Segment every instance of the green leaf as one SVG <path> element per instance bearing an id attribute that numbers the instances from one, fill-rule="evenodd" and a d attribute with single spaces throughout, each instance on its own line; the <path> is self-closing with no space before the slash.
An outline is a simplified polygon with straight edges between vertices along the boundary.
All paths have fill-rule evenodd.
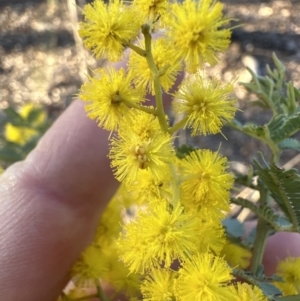
<path id="1" fill-rule="evenodd" d="M 283 126 L 286 122 L 287 116 L 283 114 L 279 114 L 281 115 L 274 115 L 268 123 L 267 125 L 270 133 L 271 133 L 271 136 L 275 134 L 272 133 L 276 133 L 277 130 Z"/>
<path id="2" fill-rule="evenodd" d="M 281 232 L 282 231 L 290 231 L 288 230 L 292 229 L 293 225 L 285 218 L 281 216 L 277 219 L 277 223 L 279 224 Z"/>
<path id="3" fill-rule="evenodd" d="M 288 111 L 289 115 L 291 115 L 295 113 L 297 108 L 296 98 L 295 91 L 295 87 L 294 87 L 292 82 L 290 82 L 286 84 L 287 93 L 286 104 L 287 102 Z"/>
<path id="4" fill-rule="evenodd" d="M 3 110 L 12 123 L 24 123 L 24 120 L 21 115 L 18 114 L 13 108 L 9 107 Z"/>
<path id="5" fill-rule="evenodd" d="M 281 169 L 274 165 L 269 166 L 262 155 L 261 153 L 260 155 L 263 162 L 262 166 L 258 161 L 254 160 L 254 165 L 256 166 L 260 180 L 265 184 L 270 191 L 274 199 L 289 220 L 296 229 L 298 229 L 300 222 L 300 193 L 299 189 L 300 185 L 300 177 L 296 169 L 291 169 L 286 171 Z"/>
<path id="6" fill-rule="evenodd" d="M 271 279 L 263 274 L 263 267 L 261 267 L 262 271 L 261 269 L 260 277 L 255 276 L 251 273 L 246 271 L 237 269 L 233 269 L 233 274 L 236 276 L 240 277 L 247 282 L 253 285 L 255 285 L 259 287 L 268 298 L 268 300 L 272 301 L 276 300 L 277 297 L 282 295 L 281 291 L 274 285 L 270 282 Z"/>
<path id="7" fill-rule="evenodd" d="M 258 188 L 254 186 L 252 182 L 253 177 L 253 173 L 251 177 L 251 170 L 249 167 L 249 171 L 248 174 L 242 174 L 238 172 L 235 169 L 234 171 L 235 183 L 238 184 L 255 189 Z M 252 169 L 252 166 L 251 167 Z"/>
<path id="8" fill-rule="evenodd" d="M 227 236 L 234 238 L 240 238 L 243 236 L 245 229 L 244 230 L 244 225 L 236 219 L 227 218 L 223 220 L 222 223 L 225 228 Z"/>
<path id="9" fill-rule="evenodd" d="M 281 291 L 274 285 L 268 282 L 258 281 L 256 281 L 256 284 L 268 298 L 271 301 L 275 300 L 274 296 L 275 297 L 279 295 L 282 295 Z"/>
<path id="10" fill-rule="evenodd" d="M 266 105 L 266 103 L 260 100 L 253 100 L 255 101 L 251 101 L 251 106 L 257 106 L 265 110 L 269 108 L 270 107 Z"/>
<path id="11" fill-rule="evenodd" d="M 237 204 L 245 208 L 248 208 L 266 221 L 274 228 L 278 228 L 277 221 L 279 217 L 269 206 L 265 206 L 262 208 L 259 207 L 254 204 L 248 200 L 241 198 L 232 198 L 231 201 L 232 203 Z"/>
<path id="12" fill-rule="evenodd" d="M 37 108 L 36 109 L 32 109 L 29 114 L 27 118 L 27 120 L 33 127 L 40 117 L 43 111 L 41 109 Z"/>
<path id="13" fill-rule="evenodd" d="M 15 148 L 11 147 L 6 147 L 1 149 L 0 150 L 0 160 L 11 163 L 25 159 L 23 153 L 19 151 Z"/>
<path id="14" fill-rule="evenodd" d="M 300 89 L 298 89 L 294 87 L 294 93 L 297 100 L 298 102 L 300 99 Z"/>
<path id="15" fill-rule="evenodd" d="M 197 149 L 192 146 L 187 144 L 184 144 L 180 146 L 176 149 L 176 154 L 178 158 L 182 159 L 188 155 L 193 151 Z"/>
<path id="16" fill-rule="evenodd" d="M 261 139 L 266 137 L 265 128 L 263 126 L 255 125 L 257 124 L 247 123 L 242 127 L 242 131 L 245 133 L 258 139 Z"/>
<path id="17" fill-rule="evenodd" d="M 277 116 L 274 119 L 279 122 L 278 125 L 280 126 L 276 127 L 273 122 L 268 124 L 269 129 L 271 134 L 271 138 L 274 142 L 278 143 L 283 140 L 290 137 L 291 136 L 300 130 L 300 112 L 298 112 L 293 115 L 289 116 L 285 114 Z"/>
<path id="18" fill-rule="evenodd" d="M 299 151 L 300 151 L 300 141 L 297 140 L 292 138 L 288 138 L 280 142 L 278 146 L 279 146 L 280 149 L 293 149 Z"/>

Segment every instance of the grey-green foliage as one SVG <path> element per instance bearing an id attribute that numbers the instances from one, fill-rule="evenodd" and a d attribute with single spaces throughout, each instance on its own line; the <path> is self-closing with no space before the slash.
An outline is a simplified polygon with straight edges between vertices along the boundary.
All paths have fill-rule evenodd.
<path id="1" fill-rule="evenodd" d="M 244 234 L 245 228 L 244 230 L 244 225 L 236 219 L 233 219 L 227 218 L 223 220 L 222 223 L 225 229 L 227 237 L 235 239 L 241 239 Z"/>
<path id="2" fill-rule="evenodd" d="M 232 198 L 230 203 L 233 203 L 249 209 L 265 220 L 275 229 L 276 229 L 280 226 L 277 223 L 279 216 L 274 212 L 272 208 L 271 209 L 268 205 L 261 207 L 257 206 L 250 201 L 246 199 L 240 198 Z"/>
<path id="3" fill-rule="evenodd" d="M 296 169 L 285 170 L 280 168 L 273 164 L 269 165 L 264 159 L 261 154 L 262 161 L 261 165 L 257 160 L 254 160 L 254 163 L 258 171 L 259 178 L 267 187 L 271 193 L 272 196 L 278 205 L 285 214 L 286 218 L 290 221 L 293 226 L 295 231 L 299 232 L 300 220 L 300 176 Z"/>
<path id="4" fill-rule="evenodd" d="M 300 295 L 282 297 L 280 290 L 272 284 L 275 276 L 271 279 L 265 276 L 262 261 L 266 240 L 270 234 L 280 231 L 300 232 L 300 175 L 296 169 L 285 170 L 278 167 L 280 156 L 283 150 L 290 149 L 300 151 L 300 142 L 295 135 L 300 129 L 300 92 L 291 82 L 285 83 L 285 68 L 275 55 L 272 55 L 276 69 L 272 70 L 267 66 L 267 76 L 258 76 L 248 68 L 252 76 L 252 82 L 243 84 L 250 93 L 257 95 L 257 100 L 250 103 L 270 112 L 270 119 L 262 125 L 251 122 L 244 124 L 234 119 L 229 125 L 233 128 L 266 144 L 272 153 L 270 164 L 266 161 L 263 155 L 259 154 L 261 160 L 254 160 L 253 169 L 251 165 L 249 175 L 235 175 L 236 185 L 260 191 L 260 197 L 257 203 L 253 204 L 250 200 L 240 197 L 232 198 L 230 202 L 253 211 L 258 219 L 258 226 L 253 229 L 247 239 L 243 239 L 241 243 L 253 249 L 253 256 L 249 273 L 244 271 L 236 270 L 236 274 L 248 282 L 258 286 L 270 300 L 300 300 Z M 239 233 L 239 224 L 229 221 L 234 231 L 226 229 L 226 233 L 229 238 L 234 234 Z M 275 210 L 273 203 L 274 200 L 281 210 Z M 257 176 L 258 181 L 252 181 L 253 176 Z"/>
<path id="5" fill-rule="evenodd" d="M 268 202 L 258 202 L 258 206 L 254 205 L 250 201 L 239 198 L 233 199 L 230 201 L 251 210 L 268 223 L 274 230 L 298 231 L 300 219 L 300 192 L 297 191 L 299 186 L 300 176 L 296 170 L 283 171 L 277 167 L 280 155 L 283 150 L 289 149 L 300 151 L 300 142 L 297 138 L 291 137 L 300 130 L 300 92 L 291 82 L 285 83 L 285 68 L 274 53 L 273 58 L 276 69 L 272 70 L 267 66 L 267 76 L 258 76 L 248 68 L 252 76 L 252 82 L 243 84 L 248 91 L 256 95 L 257 99 L 253 104 L 273 112 L 270 120 L 263 125 L 260 125 L 250 122 L 243 125 L 238 120 L 234 120 L 230 125 L 234 128 L 265 143 L 270 148 L 272 155 L 271 164 L 266 163 L 263 158 L 263 166 L 257 161 L 254 162 L 255 169 L 251 174 L 259 176 L 260 181 L 270 192 L 272 196 L 287 217 L 281 217 L 274 213 Z M 244 176 L 236 175 L 236 183 L 255 189 L 260 189 L 251 184 L 248 176 Z"/>
<path id="6" fill-rule="evenodd" d="M 267 295 L 267 297 L 269 301 L 273 301 L 277 300 L 276 297 L 281 295 L 281 291 L 275 286 L 271 283 L 273 279 L 264 275 L 263 267 L 261 266 L 260 272 L 258 275 L 254 275 L 250 272 L 238 270 L 237 269 L 233 270 L 234 275 L 243 279 L 249 283 L 253 285 L 258 286 L 263 292 L 266 297 Z"/>
<path id="7" fill-rule="evenodd" d="M 285 80 L 285 68 L 274 53 L 273 58 L 276 67 L 273 71 L 267 66 L 267 76 L 258 76 L 250 69 L 248 69 L 252 76 L 252 80 L 251 83 L 243 83 L 247 90 L 257 96 L 257 100 L 252 103 L 253 105 L 257 105 L 264 109 L 269 109 L 272 113 L 272 118 L 264 125 L 259 125 L 252 123 L 247 123 L 243 125 L 235 119 L 230 125 L 237 130 L 262 141 L 268 145 L 272 152 L 274 157 L 274 161 L 278 160 L 279 153 L 283 150 L 289 149 L 300 150 L 300 145 L 299 141 L 295 139 L 291 139 L 291 136 L 298 132 L 300 129 L 300 109 L 299 105 L 300 95 L 300 91 L 295 87 L 294 87 L 292 82 L 286 83 Z"/>

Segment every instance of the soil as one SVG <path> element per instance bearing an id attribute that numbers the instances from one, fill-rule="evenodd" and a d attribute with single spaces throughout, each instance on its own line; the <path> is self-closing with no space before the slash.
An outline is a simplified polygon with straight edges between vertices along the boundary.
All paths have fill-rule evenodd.
<path id="1" fill-rule="evenodd" d="M 68 7 L 67 1 L 46 0 L 0 0 L 0 110 L 10 105 L 20 105 L 27 102 L 32 102 L 44 105 L 53 119 L 69 105 L 83 82 L 86 68 L 95 68 L 102 62 L 96 62 L 92 56 L 84 50 L 78 41 L 74 29 L 77 25 L 77 16 L 72 5 Z M 233 31 L 231 44 L 228 50 L 222 57 L 221 62 L 217 67 L 210 69 L 210 73 L 226 81 L 238 78 L 236 82 L 236 93 L 239 100 L 239 111 L 236 118 L 243 123 L 247 121 L 258 121 L 261 125 L 268 120 L 270 114 L 249 106 L 254 98 L 238 85 L 238 81 L 249 82 L 251 78 L 245 68 L 247 66 L 254 70 L 257 74 L 266 75 L 266 64 L 273 66 L 271 56 L 274 51 L 278 57 L 284 64 L 287 70 L 287 79 L 292 80 L 297 88 L 300 88 L 300 1 L 296 0 L 223 0 L 225 7 L 225 14 L 232 19 L 232 26 L 238 25 Z M 220 152 L 228 156 L 230 161 L 245 163 L 250 163 L 258 150 L 268 155 L 268 150 L 260 143 L 228 128 L 224 128 L 223 133 L 227 140 L 222 135 L 210 136 L 187 141 L 202 147 L 217 150 L 221 145 Z M 282 158 L 282 164 L 294 156 L 297 152 L 288 152 Z M 86 1 L 82 0 L 75 3 L 81 8 Z"/>

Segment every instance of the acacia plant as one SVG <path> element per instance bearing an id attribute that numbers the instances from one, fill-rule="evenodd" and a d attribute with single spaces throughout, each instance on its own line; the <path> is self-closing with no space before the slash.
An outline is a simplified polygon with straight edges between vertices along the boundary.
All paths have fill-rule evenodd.
<path id="1" fill-rule="evenodd" d="M 61 294 L 61 300 L 77 301 L 98 298 L 102 300 L 112 300 L 121 293 L 129 300 L 165 301 L 170 300 L 186 301 L 269 300 L 298 300 L 299 296 L 281 297 L 282 291 L 286 296 L 300 293 L 299 270 L 291 269 L 300 264 L 299 259 L 290 259 L 279 266 L 278 276 L 268 277 L 263 274 L 262 256 L 266 239 L 270 232 L 282 230 L 299 231 L 300 220 L 297 188 L 299 177 L 295 170 L 285 171 L 276 167 L 281 149 L 287 148 L 299 148 L 299 143 L 288 137 L 299 128 L 299 115 L 296 100 L 300 93 L 289 83 L 286 96 L 281 96 L 280 90 L 283 86 L 282 69 L 270 73 L 270 77 L 262 78 L 253 75 L 253 82 L 246 87 L 258 95 L 260 103 L 274 110 L 274 116 L 266 126 L 241 125 L 234 118 L 236 106 L 232 83 L 223 83 L 206 75 L 204 66 L 217 64 L 219 55 L 229 47 L 231 32 L 229 25 L 230 19 L 223 16 L 223 4 L 213 0 L 186 0 L 177 3 L 164 0 L 134 0 L 130 4 L 117 0 L 113 0 L 106 4 L 100 0 L 96 0 L 91 4 L 86 5 L 83 11 L 85 21 L 80 24 L 79 32 L 86 47 L 92 51 L 96 57 L 106 57 L 109 62 L 121 61 L 127 48 L 129 55 L 126 68 L 116 69 L 112 66 L 95 70 L 80 90 L 79 96 L 86 104 L 85 108 L 88 116 L 111 133 L 109 158 L 115 176 L 122 184 L 102 216 L 93 242 L 83 253 L 72 269 L 73 289 Z M 183 147 L 175 148 L 174 140 L 180 129 L 189 128 L 192 136 L 218 134 L 226 123 L 245 133 L 264 141 L 273 152 L 271 165 L 262 160 L 254 162 L 255 172 L 246 176 L 236 176 L 238 182 L 260 191 L 259 207 L 255 206 L 248 200 L 230 197 L 230 190 L 234 184 L 235 177 L 228 169 L 227 159 L 219 153 L 206 149 Z M 231 201 L 240 204 L 258 213 L 258 223 L 255 241 L 247 244 L 242 242 L 241 225 L 225 219 Z M 269 204 L 271 195 L 283 211 L 282 216 L 274 212 Z M 175 81 L 183 72 L 187 75 L 173 93 Z M 111 285 L 115 293 L 107 296 L 103 287 L 107 282 Z M 166 95 L 172 96 L 171 112 L 167 112 Z M 156 105 L 150 105 L 148 101 L 149 95 L 154 95 Z M 172 114 L 180 117 L 176 123 L 170 123 Z M 258 185 L 252 183 L 252 176 L 259 176 Z M 159 32 L 158 38 L 153 39 L 153 34 Z M 246 270 L 252 257 L 250 271 Z M 282 288 L 287 284 L 291 290 Z"/>

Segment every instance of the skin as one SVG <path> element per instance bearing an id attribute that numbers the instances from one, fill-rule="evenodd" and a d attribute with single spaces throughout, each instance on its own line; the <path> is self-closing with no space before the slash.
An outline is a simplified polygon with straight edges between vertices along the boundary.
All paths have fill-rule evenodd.
<path id="1" fill-rule="evenodd" d="M 57 120 L 40 141 L 36 149 L 31 152 L 26 160 L 15 164 L 6 170 L 0 178 L 0 284 L 1 300 L 12 301 L 54 301 L 68 281 L 70 268 L 85 247 L 91 242 L 98 219 L 116 189 L 118 184 L 114 178 L 107 159 L 108 149 L 108 133 L 97 126 L 96 122 L 88 119 L 84 111 L 84 104 L 75 100 L 72 105 Z M 268 239 L 265 258 L 266 269 L 268 273 L 272 273 L 279 259 L 284 259 L 287 255 L 300 256 L 300 241 L 299 234 L 279 233 Z"/>
<path id="2" fill-rule="evenodd" d="M 300 234 L 296 233 L 282 232 L 278 232 L 267 239 L 267 241 L 263 261 L 264 266 L 266 275 L 270 276 L 275 273 L 278 262 L 283 260 L 287 257 L 300 257 Z M 246 233 L 246 237 L 250 233 L 251 229 L 256 225 L 256 222 L 246 222 L 245 225 Z"/>
<path id="3" fill-rule="evenodd" d="M 61 290 L 65 285 L 68 279 L 68 272 L 80 253 L 91 241 L 98 219 L 118 185 L 112 174 L 107 157 L 108 149 L 108 133 L 98 128 L 95 122 L 86 118 L 82 102 L 75 101 L 61 116 L 41 140 L 35 150 L 22 162 L 13 165 L 0 177 L 0 285 L 1 299 L 6 300 L 40 301 L 55 300 Z"/>

